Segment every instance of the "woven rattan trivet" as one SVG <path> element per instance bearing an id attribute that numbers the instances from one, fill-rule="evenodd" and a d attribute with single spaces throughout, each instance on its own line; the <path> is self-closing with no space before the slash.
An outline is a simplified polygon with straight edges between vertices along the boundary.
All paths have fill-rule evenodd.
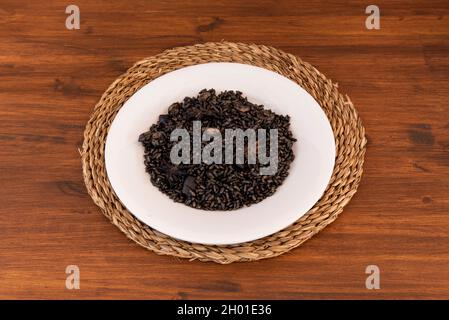
<path id="1" fill-rule="evenodd" d="M 312 66 L 294 56 L 268 46 L 221 42 L 175 48 L 138 62 L 111 84 L 95 107 L 92 115 L 86 126 L 82 154 L 83 173 L 88 192 L 107 218 L 131 239 L 146 248 L 160 254 L 225 264 L 240 261 L 251 261 L 278 256 L 300 245 L 335 220 L 355 193 L 361 178 L 362 173 L 366 141 L 362 124 L 354 107 L 348 97 L 340 94 L 336 85 Z M 113 191 L 106 174 L 104 158 L 105 139 L 112 121 L 126 100 L 143 86 L 159 76 L 183 67 L 208 62 L 235 62 L 259 66 L 278 73 L 294 81 L 310 93 L 320 104 L 330 121 L 336 141 L 336 159 L 333 174 L 325 193 L 310 211 L 289 227 L 270 236 L 254 241 L 236 245 L 217 246 L 194 244 L 178 240 L 165 235 L 140 222 L 123 206 Z"/>

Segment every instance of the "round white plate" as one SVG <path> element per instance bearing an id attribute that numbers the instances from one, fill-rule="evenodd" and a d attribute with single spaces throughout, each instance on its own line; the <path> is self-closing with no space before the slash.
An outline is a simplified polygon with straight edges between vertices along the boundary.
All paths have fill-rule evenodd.
<path id="1" fill-rule="evenodd" d="M 294 82 L 278 74 L 259 67 L 234 63 L 207 63 L 180 69 L 161 76 L 140 89 L 125 103 L 116 116 L 111 126 L 106 140 L 105 153 L 106 170 L 111 184 L 116 194 L 129 211 L 144 223 L 155 229 L 172 237 L 191 242 L 207 244 L 233 244 L 254 240 L 274 233 L 290 225 L 312 208 L 322 195 L 330 179 L 333 170 L 335 158 L 335 143 L 332 129 L 326 116 L 316 101 L 307 92 Z M 157 121 L 160 114 L 167 113 L 168 106 L 174 102 L 180 101 L 187 96 L 195 96 L 203 88 L 214 88 L 218 92 L 226 90 L 239 90 L 253 103 L 261 104 L 279 114 L 290 115 L 292 133 L 298 141 L 294 145 L 295 159 L 291 165 L 289 175 L 274 195 L 256 204 L 233 211 L 205 211 L 192 208 L 180 203 L 174 202 L 152 185 L 149 175 L 145 170 L 144 161 L 144 148 L 138 141 L 138 137 Z"/>

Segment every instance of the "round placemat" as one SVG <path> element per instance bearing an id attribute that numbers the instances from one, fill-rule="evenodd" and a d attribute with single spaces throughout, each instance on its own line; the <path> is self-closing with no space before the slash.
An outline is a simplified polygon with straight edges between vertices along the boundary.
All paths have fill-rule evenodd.
<path id="1" fill-rule="evenodd" d="M 355 108 L 349 98 L 339 93 L 336 85 L 311 65 L 292 55 L 268 46 L 226 42 L 219 42 L 174 48 L 152 57 L 139 61 L 111 84 L 96 105 L 84 131 L 84 140 L 81 153 L 84 179 L 89 195 L 107 218 L 131 239 L 140 245 L 158 254 L 174 256 L 194 260 L 211 261 L 223 264 L 241 261 L 250 261 L 274 257 L 289 251 L 300 245 L 334 221 L 355 193 L 359 184 L 362 174 L 366 142 L 364 128 Z M 161 75 L 184 67 L 209 62 L 234 62 L 255 65 L 278 73 L 296 82 L 314 97 L 327 115 L 333 130 L 336 144 L 336 156 L 334 170 L 326 191 L 314 207 L 293 224 L 277 233 L 254 241 L 233 245 L 222 246 L 191 243 L 172 238 L 155 230 L 139 221 L 123 205 L 113 191 L 106 173 L 104 156 L 105 142 L 109 128 L 115 116 L 127 99 L 143 86 Z"/>

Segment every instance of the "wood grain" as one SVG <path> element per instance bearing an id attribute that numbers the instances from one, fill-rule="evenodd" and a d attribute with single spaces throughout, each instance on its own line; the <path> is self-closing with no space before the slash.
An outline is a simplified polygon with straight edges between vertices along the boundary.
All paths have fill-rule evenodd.
<path id="1" fill-rule="evenodd" d="M 65 29 L 65 7 L 72 3 L 49 0 L 45 5 L 35 1 L 0 0 L 0 299 L 49 298 L 138 298 L 192 299 L 199 298 L 245 298 L 286 299 L 357 298 L 366 299 L 389 298 L 449 298 L 449 63 L 449 3 L 445 1 L 376 1 L 381 11 L 381 30 L 365 29 L 365 2 L 359 1 L 236 1 L 75 1 L 81 11 L 81 30 Z M 299 248 L 278 258 L 257 262 L 225 265 L 187 261 L 158 256 L 135 245 L 104 218 L 86 193 L 82 179 L 79 152 L 84 126 L 94 105 L 110 83 L 136 61 L 172 47 L 222 39 L 271 45 L 299 56 L 339 83 L 340 90 L 350 96 L 363 119 L 369 141 L 364 174 L 359 191 L 336 222 Z M 65 290 L 65 267 L 70 264 L 79 265 L 81 272 L 81 290 Z M 365 289 L 365 266 L 377 264 L 381 271 L 381 290 Z"/>

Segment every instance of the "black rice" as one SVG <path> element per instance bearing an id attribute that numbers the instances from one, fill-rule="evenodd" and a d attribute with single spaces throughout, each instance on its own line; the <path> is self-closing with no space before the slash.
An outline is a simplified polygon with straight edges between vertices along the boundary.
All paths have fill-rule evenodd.
<path id="1" fill-rule="evenodd" d="M 292 147 L 296 140 L 292 135 L 289 116 L 279 115 L 261 105 L 253 104 L 243 97 L 241 92 L 227 91 L 217 94 L 214 89 L 208 90 L 204 89 L 195 97 L 187 97 L 181 102 L 173 103 L 168 109 L 168 113 L 160 115 L 157 123 L 152 125 L 149 130 L 138 137 L 145 149 L 144 162 L 152 183 L 162 192 L 176 202 L 180 202 L 195 208 L 207 210 L 233 210 L 259 202 L 272 195 L 288 175 L 290 165 L 294 158 Z M 225 136 L 225 129 L 268 129 L 278 129 L 278 165 L 277 172 L 273 175 L 261 175 L 259 170 L 262 165 L 258 161 L 254 164 L 249 164 L 246 150 L 243 164 L 225 164 L 207 164 L 202 162 L 198 164 L 173 164 L 170 157 L 170 151 L 177 142 L 170 141 L 170 135 L 175 128 L 185 128 L 190 134 L 190 139 L 193 139 L 193 122 L 197 120 L 201 121 L 202 130 L 219 130 L 221 134 Z M 267 149 L 269 150 L 269 138 L 267 138 Z M 202 142 L 203 147 L 208 142 Z"/>

